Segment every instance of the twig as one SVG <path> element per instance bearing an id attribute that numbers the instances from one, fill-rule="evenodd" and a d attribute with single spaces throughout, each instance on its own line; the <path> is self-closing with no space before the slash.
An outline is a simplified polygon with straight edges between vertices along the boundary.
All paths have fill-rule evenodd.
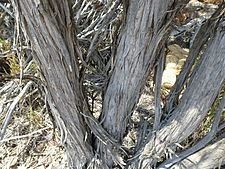
<path id="1" fill-rule="evenodd" d="M 9 123 L 13 112 L 16 106 L 19 102 L 21 99 L 21 97 L 22 99 L 29 88 L 33 83 L 32 81 L 29 81 L 22 90 L 19 94 L 20 95 L 16 96 L 9 108 L 7 112 L 7 114 L 4 120 L 2 130 L 1 128 L 0 136 L 0 140 L 2 140 L 5 133 L 7 127 Z"/>
<path id="2" fill-rule="evenodd" d="M 165 56 L 164 57 L 165 52 L 164 51 L 160 52 L 162 53 L 161 57 L 157 66 L 156 78 L 155 87 L 155 115 L 153 129 L 155 131 L 159 129 L 160 127 L 160 120 L 162 115 L 161 98 L 161 87 L 163 71 L 163 68 Z"/>
<path id="3" fill-rule="evenodd" d="M 0 7 L 13 18 L 14 18 L 14 16 L 12 12 L 8 9 L 1 3 L 0 2 Z"/>
<path id="4" fill-rule="evenodd" d="M 221 124 L 220 125 L 218 128 L 218 132 L 225 128 L 225 122 Z"/>
<path id="5" fill-rule="evenodd" d="M 10 50 L 0 53 L 0 58 L 5 58 L 10 56 L 14 53 Z"/>
<path id="6" fill-rule="evenodd" d="M 5 139 L 1 140 L 0 143 L 8 142 L 9 141 L 13 140 L 22 139 L 28 137 L 32 137 L 32 136 L 45 130 L 52 129 L 52 127 L 46 127 L 41 129 L 40 129 L 32 132 L 28 134 L 17 136 L 12 137 Z"/>

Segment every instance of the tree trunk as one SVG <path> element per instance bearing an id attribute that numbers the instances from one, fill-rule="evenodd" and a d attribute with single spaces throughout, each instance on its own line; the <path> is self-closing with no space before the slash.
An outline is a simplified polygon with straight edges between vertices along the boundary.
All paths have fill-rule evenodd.
<path id="1" fill-rule="evenodd" d="M 195 131 L 206 115 L 218 94 L 225 79 L 225 50 L 224 46 L 225 40 L 225 34 L 222 23 L 216 33 L 211 35 L 208 47 L 204 54 L 183 95 L 169 120 L 161 129 L 154 131 L 147 144 L 134 155 L 129 154 L 132 158 L 136 159 L 134 164 L 130 165 L 125 160 L 125 154 L 121 151 L 121 146 L 127 127 L 129 118 L 137 103 L 145 83 L 150 72 L 163 54 L 171 22 L 176 13 L 187 0 L 183 1 L 175 0 L 134 0 L 126 1 L 125 7 L 127 7 L 124 25 L 119 37 L 114 66 L 107 86 L 103 96 L 103 108 L 99 124 L 89 111 L 87 99 L 83 92 L 83 85 L 80 79 L 80 65 L 78 59 L 80 48 L 76 38 L 75 26 L 72 19 L 71 10 L 71 1 L 67 0 L 48 0 L 44 1 L 28 0 L 12 0 L 13 5 L 16 12 L 16 16 L 20 16 L 21 23 L 24 30 L 31 43 L 35 58 L 39 64 L 48 94 L 49 104 L 53 112 L 56 121 L 61 133 L 61 139 L 67 151 L 71 168 L 95 168 L 103 169 L 112 168 L 117 164 L 136 169 L 152 168 L 156 163 L 160 161 L 165 152 L 174 149 L 176 143 L 180 143 Z M 157 121 L 159 124 L 160 117 Z M 187 158 L 193 159 L 191 156 Z"/>
<path id="2" fill-rule="evenodd" d="M 41 69 L 46 86 L 48 90 L 49 99 L 51 99 L 50 104 L 52 110 L 55 110 L 54 115 L 58 122 L 59 128 L 62 129 L 61 133 L 62 141 L 65 145 L 71 165 L 78 169 L 82 168 L 85 164 L 93 158 L 92 148 L 89 143 L 85 138 L 85 135 L 90 136 L 90 133 L 85 124 L 82 116 L 80 113 L 83 107 L 85 101 L 81 93 L 82 89 L 79 80 L 79 74 L 76 50 L 78 46 L 75 37 L 74 25 L 71 19 L 71 4 L 67 1 L 57 1 L 53 0 L 43 1 L 42 2 L 34 0 L 21 0 L 19 1 L 13 1 L 14 8 L 20 12 L 20 18 L 23 24 L 23 28 L 25 31 L 31 42 L 35 57 Z"/>
<path id="3" fill-rule="evenodd" d="M 174 148 L 175 143 L 180 143 L 196 130 L 206 115 L 212 105 L 222 86 L 224 82 L 225 78 L 225 56 L 224 58 L 225 52 L 224 44 L 225 42 L 225 32 L 223 26 L 224 23 L 222 23 L 211 40 L 205 52 L 193 77 L 188 84 L 187 88 L 184 92 L 180 101 L 173 114 L 168 121 L 169 122 L 156 133 L 145 146 L 139 158 L 139 167 L 142 168 L 150 167 L 156 163 L 164 152 Z"/>
<path id="4" fill-rule="evenodd" d="M 153 69 L 154 64 L 159 60 L 160 52 L 164 52 L 165 44 L 168 34 L 170 24 L 176 12 L 176 8 L 178 4 L 178 1 L 170 0 L 167 1 L 161 0 L 156 1 L 152 0 L 129 0 L 124 28 L 120 35 L 118 42 L 118 46 L 116 55 L 114 68 L 105 93 L 104 92 L 103 112 L 100 120 L 103 122 L 103 127 L 116 139 L 121 142 L 124 137 L 127 127 L 128 120 L 137 103 L 149 74 L 149 71 Z M 103 147 L 100 146 L 100 154 L 102 154 L 103 158 L 107 158 L 105 154 L 107 150 Z M 109 157 L 107 161 L 109 162 L 112 157 Z M 182 3 L 187 3 L 187 1 L 183 1 Z"/>
<path id="5" fill-rule="evenodd" d="M 102 119 L 104 128 L 117 139 L 121 140 L 125 134 L 128 118 L 135 107 L 141 94 L 141 91 L 144 86 L 150 70 L 152 70 L 153 66 L 158 59 L 159 61 L 160 52 L 164 47 L 165 41 L 167 38 L 169 25 L 172 20 L 171 19 L 175 12 L 166 12 L 173 9 L 176 3 L 172 0 L 166 1 L 140 0 L 130 0 L 125 25 L 118 41 L 118 45 L 114 69 L 104 96 Z"/>

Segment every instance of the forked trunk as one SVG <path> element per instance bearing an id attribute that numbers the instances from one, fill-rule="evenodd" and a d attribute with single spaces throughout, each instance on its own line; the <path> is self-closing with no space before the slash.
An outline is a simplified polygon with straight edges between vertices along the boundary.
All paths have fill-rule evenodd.
<path id="1" fill-rule="evenodd" d="M 134 155 L 129 154 L 135 161 L 131 165 L 123 159 L 121 144 L 127 129 L 128 119 L 135 107 L 137 103 L 150 71 L 163 54 L 171 22 L 178 9 L 188 1 L 170 0 L 135 0 L 125 1 L 124 5 L 127 9 L 124 24 L 119 36 L 114 66 L 113 70 L 104 94 L 103 103 L 103 109 L 99 124 L 89 111 L 87 104 L 87 97 L 83 92 L 83 87 L 80 81 L 78 55 L 79 47 L 77 40 L 71 13 L 71 1 L 63 0 L 47 0 L 43 1 L 31 0 L 12 0 L 13 6 L 25 32 L 31 43 L 35 58 L 41 69 L 48 96 L 50 106 L 61 133 L 61 140 L 64 144 L 67 151 L 71 168 L 94 168 L 102 169 L 113 168 L 116 163 L 134 169 L 138 169 L 151 168 L 160 161 L 165 152 L 175 148 L 176 143 L 180 143 L 195 131 L 206 115 L 218 94 L 225 79 L 225 50 L 224 46 L 225 42 L 225 34 L 223 23 L 210 38 L 210 42 L 207 49 L 204 54 L 183 95 L 168 122 L 160 129 L 158 123 L 156 126 L 156 130 L 143 148 Z M 164 167 L 172 164 L 166 161 L 160 165 Z M 188 159 L 193 159 L 200 154 L 196 154 L 196 156 L 189 156 Z M 222 141 L 214 144 L 221 146 Z M 175 168 L 180 164 L 173 164 Z M 160 115 L 158 119 L 157 123 L 160 121 Z M 201 156 L 206 152 L 203 150 Z M 206 150 L 212 149 L 212 146 Z"/>

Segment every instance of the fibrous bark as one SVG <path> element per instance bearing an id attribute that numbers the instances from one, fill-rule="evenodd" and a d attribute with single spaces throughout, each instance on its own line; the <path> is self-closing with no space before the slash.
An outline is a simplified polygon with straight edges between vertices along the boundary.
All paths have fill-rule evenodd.
<path id="1" fill-rule="evenodd" d="M 44 1 L 28 0 L 30 1 L 22 0 L 18 1 L 12 1 L 14 7 L 19 13 L 21 21 L 23 24 L 23 28 L 31 42 L 35 57 L 40 67 L 48 91 L 49 99 L 51 99 L 50 103 L 52 110 L 57 109 L 54 114 L 56 119 L 62 119 L 58 124 L 63 131 L 61 134 L 62 140 L 65 144 L 66 149 L 69 155 L 69 160 L 72 166 L 76 166 L 76 168 L 82 168 L 87 162 L 91 160 L 93 155 L 91 147 L 85 137 L 85 136 L 90 134 L 87 129 L 82 116 L 80 113 L 84 101 L 79 82 L 79 74 L 76 50 L 77 45 L 74 32 L 73 22 L 71 19 L 71 4 L 67 1 L 56 1 L 52 0 Z"/>
<path id="2" fill-rule="evenodd" d="M 187 1 L 170 0 L 166 1 L 162 0 L 135 0 L 125 1 L 124 5 L 126 8 L 126 18 L 118 40 L 118 46 L 116 52 L 115 60 L 109 81 L 103 96 L 103 107 L 99 125 L 88 110 L 87 99 L 84 95 L 79 73 L 81 65 L 78 62 L 79 45 L 76 38 L 71 12 L 71 2 L 64 0 L 60 1 L 50 0 L 43 1 L 29 0 L 12 1 L 22 23 L 23 28 L 30 40 L 35 57 L 40 67 L 48 93 L 49 103 L 61 132 L 61 139 L 65 146 L 68 153 L 69 161 L 72 168 L 111 168 L 115 165 L 115 161 L 121 165 L 126 165 L 118 152 L 121 147 L 120 145 L 126 133 L 129 118 L 136 105 L 149 73 L 163 54 L 170 25 L 174 15 L 180 7 L 179 5 L 187 3 Z M 223 25 L 221 24 L 215 35 L 213 32 L 207 49 L 201 58 L 199 65 L 192 77 L 178 105 L 174 110 L 168 122 L 160 129 L 160 122 L 161 112 L 155 120 L 154 133 L 147 144 L 136 154 L 137 159 L 135 164 L 130 166 L 130 168 L 150 168 L 157 163 L 167 149 L 174 147 L 175 143 L 180 143 L 195 131 L 207 113 L 214 101 L 225 79 L 225 60 L 224 56 L 225 52 L 224 46 L 225 40 Z M 160 108 L 160 99 L 156 98 L 157 100 L 156 108 Z M 158 85 L 156 97 L 160 96 L 160 88 Z M 161 74 L 162 70 L 159 66 L 158 73 Z M 159 86 L 160 79 L 156 82 Z M 198 48 L 196 53 L 201 52 Z M 101 158 L 97 161 L 95 157 Z M 106 130 L 102 130 L 102 125 Z M 93 140 L 97 140 L 94 145 Z M 162 66 L 162 62 L 158 65 Z"/>
<path id="3" fill-rule="evenodd" d="M 178 2 L 173 0 L 168 1 L 140 0 L 139 1 L 133 0 L 129 0 L 124 28 L 117 43 L 118 45 L 114 68 L 105 93 L 104 94 L 102 115 L 100 120 L 103 124 L 103 126 L 113 137 L 119 141 L 123 139 L 126 129 L 129 117 L 134 109 L 137 103 L 146 80 L 156 61 L 159 60 L 160 51 L 164 51 L 165 41 L 167 37 L 170 24 L 175 13 Z M 105 154 L 106 150 L 100 148 L 100 153 Z M 183 1 L 182 3 L 187 3 L 187 1 Z"/>
<path id="4" fill-rule="evenodd" d="M 159 59 L 159 54 L 162 48 L 164 48 L 165 41 L 168 34 L 168 30 L 171 20 L 176 10 L 172 11 L 176 6 L 177 2 L 172 0 L 170 1 L 164 1 L 142 0 L 139 1 L 131 0 L 129 4 L 125 26 L 118 41 L 119 45 L 117 49 L 116 58 L 114 69 L 106 90 L 103 105 L 103 116 L 102 114 L 103 125 L 116 139 L 120 140 L 123 136 L 126 129 L 128 117 L 134 108 L 139 98 L 142 89 L 149 74 L 149 70 L 153 68 L 155 61 Z"/>
<path id="5" fill-rule="evenodd" d="M 211 40 L 208 47 L 205 52 L 193 77 L 189 83 L 181 98 L 180 102 L 174 111 L 167 124 L 157 132 L 153 135 L 148 144 L 146 144 L 144 149 L 139 158 L 140 162 L 138 167 L 145 168 L 150 168 L 154 164 L 154 160 L 156 163 L 163 153 L 175 145 L 175 143 L 180 143 L 192 133 L 196 130 L 206 115 L 218 94 L 225 79 L 225 56 L 224 58 L 225 51 L 224 44 L 225 40 L 224 21 L 217 30 L 215 35 Z"/>
<path id="6" fill-rule="evenodd" d="M 180 162 L 170 168 L 173 169 L 184 169 L 188 168 L 197 169 L 202 168 L 206 169 L 210 169 L 218 167 L 218 168 L 225 164 L 225 156 L 224 158 L 225 150 L 225 139 L 223 139 L 219 141 L 214 143 L 215 144 L 210 145 L 190 156 L 186 158 Z"/>

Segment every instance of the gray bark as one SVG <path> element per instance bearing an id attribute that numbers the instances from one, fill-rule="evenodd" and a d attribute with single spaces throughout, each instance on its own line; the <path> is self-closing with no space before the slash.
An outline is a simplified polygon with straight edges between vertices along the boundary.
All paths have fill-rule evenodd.
<path id="1" fill-rule="evenodd" d="M 223 10 L 224 9 L 224 5 L 221 5 L 219 9 L 214 13 L 210 19 L 206 20 L 206 22 L 202 24 L 196 35 L 191 48 L 190 47 L 189 56 L 187 59 L 177 80 L 168 97 L 167 98 L 167 102 L 165 106 L 166 113 L 172 111 L 174 107 L 177 103 L 176 103 L 179 99 L 180 94 L 184 87 L 184 85 L 187 81 L 188 77 L 189 76 L 194 64 L 196 60 L 199 56 L 201 51 L 202 51 L 203 46 L 207 44 L 208 40 L 211 38 L 212 34 L 210 33 L 217 25 L 217 23 L 214 18 L 217 18 L 220 14 L 222 9 Z"/>
<path id="2" fill-rule="evenodd" d="M 222 23 L 216 33 L 215 37 L 211 39 L 211 41 L 202 58 L 196 71 L 195 75 L 188 85 L 187 89 L 184 92 L 179 104 L 174 111 L 167 124 L 156 133 L 145 146 L 145 147 L 139 158 L 139 167 L 144 168 L 148 168 L 152 166 L 161 156 L 164 152 L 170 149 L 176 144 L 174 143 L 180 143 L 196 130 L 206 115 L 220 90 L 223 83 L 225 79 L 225 56 L 225 47 L 224 49 L 225 38 L 224 23 Z"/>
<path id="3" fill-rule="evenodd" d="M 49 103 L 61 132 L 62 141 L 66 148 L 68 155 L 71 168 L 112 168 L 116 163 L 122 165 L 128 165 L 123 160 L 121 155 L 121 142 L 126 132 L 129 117 L 134 109 L 140 96 L 143 87 L 148 76 L 154 65 L 160 58 L 163 54 L 165 43 L 168 33 L 170 24 L 180 4 L 187 3 L 187 1 L 170 0 L 166 1 L 162 0 L 130 0 L 129 3 L 125 3 L 127 7 L 126 19 L 118 41 L 118 45 L 115 60 L 114 67 L 105 92 L 103 100 L 103 109 L 100 120 L 100 125 L 93 117 L 88 109 L 87 100 L 83 92 L 83 87 L 80 81 L 78 57 L 79 53 L 79 45 L 77 41 L 71 14 L 71 6 L 70 1 L 63 0 L 59 1 L 51 0 L 42 1 L 30 0 L 12 0 L 14 8 L 21 20 L 24 31 L 31 41 L 33 51 L 42 72 L 44 80 L 48 93 Z M 221 25 L 216 34 L 212 34 L 210 42 L 207 49 L 203 55 L 202 59 L 180 101 L 178 106 L 174 110 L 173 115 L 163 127 L 159 129 L 161 112 L 157 117 L 155 127 L 157 131 L 143 148 L 137 154 L 138 159 L 135 164 L 130 166 L 132 168 L 150 168 L 154 166 L 168 149 L 181 142 L 194 132 L 202 121 L 213 103 L 225 79 L 225 50 L 224 46 L 225 40 L 223 25 Z M 95 146 L 92 140 L 92 130 L 96 139 Z M 100 154 L 100 160 L 94 158 Z M 156 98 L 158 107 L 160 101 Z M 158 92 L 156 97 L 160 97 Z M 159 68 L 158 72 L 163 71 Z"/>
<path id="4" fill-rule="evenodd" d="M 131 0 L 129 4 L 125 26 L 118 41 L 119 45 L 117 49 L 116 58 L 114 69 L 106 90 L 103 105 L 103 112 L 102 119 L 104 128 L 117 139 L 121 140 L 124 136 L 129 116 L 135 107 L 150 71 L 153 67 L 154 63 L 159 59 L 159 55 L 161 50 L 164 46 L 168 33 L 168 29 L 171 21 L 176 10 L 172 11 L 177 4 L 177 1 L 171 0 L 167 1 L 139 0 L 141 1 Z"/>
<path id="5" fill-rule="evenodd" d="M 118 152 L 121 148 L 121 147 L 97 122 L 97 121 L 90 112 L 87 103 L 87 99 L 84 95 L 82 85 L 80 81 L 78 58 L 79 52 L 79 45 L 76 38 L 74 24 L 72 20 L 71 9 L 71 1 L 57 1 L 51 0 L 42 2 L 33 0 L 27 1 L 23 0 L 19 1 L 11 1 L 16 12 L 16 16 L 19 17 L 24 31 L 31 42 L 32 49 L 36 60 L 40 67 L 48 95 L 48 100 L 53 114 L 61 133 L 61 140 L 65 147 L 68 154 L 70 164 L 72 168 L 85 168 L 86 166 L 100 168 L 108 168 L 102 164 L 101 161 L 96 159 L 93 152 L 92 141 L 92 131 L 97 139 L 99 139 L 101 143 L 110 147 L 109 149 L 115 156 L 119 156 L 112 149 L 116 147 Z"/>
<path id="6" fill-rule="evenodd" d="M 206 169 L 210 169 L 218 167 L 218 168 L 225 164 L 225 155 L 224 157 L 225 151 L 225 139 L 223 139 L 213 144 L 208 146 L 196 153 L 186 158 L 177 164 L 171 167 L 171 169 L 184 169 L 189 168 L 194 169 L 198 169 L 202 168 Z"/>
<path id="7" fill-rule="evenodd" d="M 78 80 L 79 76 L 78 64 L 76 50 L 77 45 L 74 33 L 74 29 L 70 14 L 70 4 L 66 1 L 57 1 L 51 0 L 42 2 L 33 0 L 25 1 L 27 0 L 22 0 L 18 1 L 13 1 L 14 8 L 18 11 L 23 24 L 23 28 L 32 43 L 32 48 L 35 53 L 36 59 L 42 72 L 45 83 L 49 93 L 49 98 L 52 102 L 50 103 L 52 110 L 57 109 L 54 114 L 56 119 L 62 119 L 59 124 L 61 129 L 64 129 L 63 133 L 62 140 L 69 155 L 69 160 L 72 166 L 76 166 L 76 168 L 82 168 L 87 162 L 91 160 L 93 156 L 92 149 L 87 140 L 85 140 L 85 135 L 90 135 L 84 122 L 82 115 L 80 113 L 84 101 L 81 91 L 80 85 Z"/>
<path id="8" fill-rule="evenodd" d="M 129 0 L 124 28 L 119 39 L 114 68 L 105 93 L 103 101 L 103 112 L 100 120 L 103 124 L 103 126 L 113 137 L 119 141 L 123 140 L 129 118 L 137 103 L 150 71 L 153 67 L 156 61 L 159 60 L 160 51 L 164 51 L 165 43 L 168 33 L 170 24 L 176 11 L 175 7 L 178 5 L 178 1 L 171 0 L 167 1 L 161 0 L 157 1 L 151 0 Z M 107 159 L 106 150 L 104 146 L 100 146 L 100 154 Z M 183 1 L 182 3 L 187 3 L 187 1 Z M 109 157 L 107 161 L 113 158 Z"/>
<path id="9" fill-rule="evenodd" d="M 223 96 L 215 113 L 214 120 L 213 120 L 211 128 L 209 132 L 201 139 L 194 145 L 185 150 L 162 163 L 158 168 L 162 168 L 161 169 L 165 168 L 169 168 L 173 167 L 174 164 L 182 164 L 181 160 L 185 161 L 184 159 L 188 160 L 190 158 L 187 156 L 192 156 L 192 154 L 197 154 L 199 150 L 203 149 L 205 146 L 213 140 L 218 132 L 220 132 L 221 128 L 219 126 L 220 120 L 225 107 L 225 94 L 223 94 Z M 207 164 L 214 165 L 216 165 L 217 161 L 215 164 L 214 162 L 211 158 L 207 159 L 212 161 Z M 205 149 L 205 153 L 211 154 L 211 152 L 209 151 L 207 153 Z M 199 160 L 199 163 L 203 163 L 205 162 L 200 162 Z M 210 150 L 211 149 L 206 149 L 209 150 Z M 200 154 L 199 155 L 200 157 Z"/>

